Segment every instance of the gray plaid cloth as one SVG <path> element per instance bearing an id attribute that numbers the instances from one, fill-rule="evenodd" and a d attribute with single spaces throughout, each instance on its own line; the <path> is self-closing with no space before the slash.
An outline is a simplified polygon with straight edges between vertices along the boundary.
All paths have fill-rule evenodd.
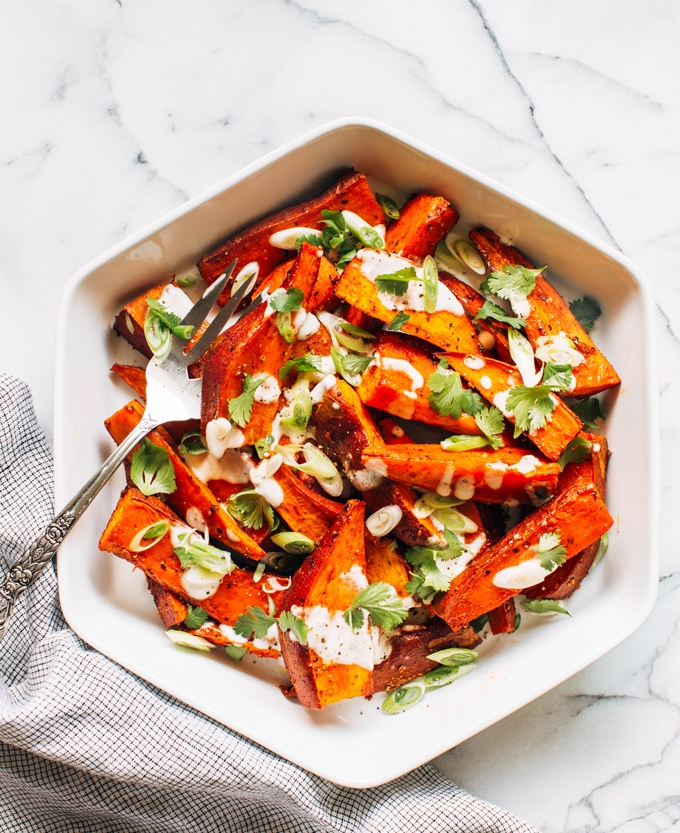
<path id="1" fill-rule="evenodd" d="M 55 570 L 50 567 L 19 602 L 0 650 L 0 830 L 15 833 L 103 833 L 220 831 L 224 833 L 328 831 L 511 833 L 538 833 L 531 825 L 459 789 L 428 764 L 382 787 L 365 790 L 344 789 L 302 770 L 177 701 L 134 676 L 84 644 L 67 626 L 59 608 Z M 50 521 L 53 513 L 51 454 L 35 417 L 29 388 L 18 380 L 0 374 L 0 565 L 5 571 Z"/>

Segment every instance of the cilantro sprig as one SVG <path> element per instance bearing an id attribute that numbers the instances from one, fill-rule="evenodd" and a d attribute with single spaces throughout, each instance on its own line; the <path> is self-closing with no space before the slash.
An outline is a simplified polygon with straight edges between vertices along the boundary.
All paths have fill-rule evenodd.
<path id="1" fill-rule="evenodd" d="M 319 372 L 322 368 L 321 358 L 310 353 L 304 354 L 304 356 L 288 360 L 279 370 L 279 379 L 285 380 L 293 369 L 299 373 L 316 371 Z"/>
<path id="2" fill-rule="evenodd" d="M 417 274 L 414 267 L 408 266 L 393 273 L 385 274 L 378 276 L 375 281 L 377 289 L 379 293 L 391 294 L 400 297 L 404 295 L 408 290 L 410 282 L 417 279 Z"/>
<path id="3" fill-rule="evenodd" d="M 148 438 L 144 438 L 133 455 L 131 463 L 130 474 L 131 480 L 144 495 L 149 496 L 156 494 L 172 494 L 176 489 L 175 470 L 168 453 L 165 449 L 151 442 Z"/>
<path id="4" fill-rule="evenodd" d="M 344 216 L 341 211 L 322 210 L 321 214 L 325 227 L 320 235 L 309 235 L 299 237 L 296 241 L 296 247 L 299 249 L 303 242 L 307 242 L 314 246 L 322 246 L 325 255 L 335 262 L 340 269 L 355 256 L 359 241 L 351 232 L 348 227 Z"/>
<path id="5" fill-rule="evenodd" d="M 440 553 L 428 548 L 417 546 L 406 550 L 404 556 L 408 563 L 416 568 L 406 586 L 407 591 L 412 595 L 416 595 L 422 600 L 429 598 L 436 593 L 447 591 L 450 585 L 450 579 L 439 568 L 436 562 L 436 558 Z"/>
<path id="6" fill-rule="evenodd" d="M 271 506 L 259 492 L 251 489 L 242 491 L 230 497 L 227 503 L 227 509 L 230 515 L 246 528 L 258 530 L 266 523 L 271 530 L 276 529 L 278 525 L 278 519 Z"/>
<path id="7" fill-rule="evenodd" d="M 242 393 L 237 397 L 230 399 L 228 403 L 228 409 L 232 422 L 242 428 L 246 426 L 251 418 L 255 392 L 260 385 L 264 382 L 265 376 L 258 379 L 249 374 L 245 374 Z"/>
<path id="8" fill-rule="evenodd" d="M 307 641 L 308 627 L 303 619 L 296 617 L 289 611 L 284 611 L 277 617 L 270 615 L 258 606 L 249 606 L 246 613 L 240 614 L 234 626 L 234 630 L 237 635 L 247 639 L 251 637 L 258 639 L 264 639 L 272 625 L 278 624 L 282 632 L 291 632 L 300 644 L 305 645 Z"/>
<path id="9" fill-rule="evenodd" d="M 400 331 L 403 326 L 410 320 L 410 315 L 406 313 L 402 312 L 398 312 L 389 323 L 388 328 L 390 331 L 395 332 Z"/>
<path id="10" fill-rule="evenodd" d="M 515 385 L 509 392 L 506 403 L 508 410 L 513 414 L 515 421 L 515 438 L 524 432 L 541 430 L 551 419 L 558 402 L 554 399 L 553 391 L 560 390 L 569 390 L 573 382 L 572 365 L 560 365 L 549 363 L 544 368 L 542 384 L 531 387 L 522 385 Z"/>
<path id="11" fill-rule="evenodd" d="M 461 377 L 459 373 L 448 368 L 448 363 L 446 359 L 441 359 L 436 372 L 430 375 L 427 381 L 427 386 L 431 392 L 428 397 L 428 401 L 431 407 L 443 416 L 449 416 L 455 419 L 460 418 L 463 412 L 473 416 L 481 412 L 484 407 L 480 396 L 476 392 L 463 388 Z"/>
<path id="12" fill-rule="evenodd" d="M 542 568 L 551 572 L 557 567 L 562 565 L 566 560 L 566 548 L 561 543 L 561 532 L 557 532 L 545 533 L 540 536 L 538 547 L 538 557 Z"/>
<path id="13" fill-rule="evenodd" d="M 147 315 L 156 319 L 163 325 L 174 335 L 184 340 L 190 339 L 195 329 L 193 326 L 182 326 L 180 317 L 172 312 L 158 300 L 151 298 L 147 298 L 146 301 L 149 309 Z"/>
<path id="14" fill-rule="evenodd" d="M 546 267 L 539 269 L 530 269 L 521 265 L 509 264 L 502 267 L 502 271 L 495 271 L 481 284 L 480 289 L 485 293 L 498 296 L 511 302 L 526 299 L 535 287 L 537 277 L 544 271 Z"/>
<path id="15" fill-rule="evenodd" d="M 602 311 L 600 305 L 597 300 L 589 296 L 585 296 L 571 302 L 569 305 L 571 312 L 586 332 L 590 332 L 593 327 L 600 316 Z"/>
<path id="16" fill-rule="evenodd" d="M 492 319 L 499 322 L 507 324 L 515 329 L 519 329 L 527 324 L 526 320 L 520 317 L 509 315 L 499 306 L 487 300 L 474 318 L 474 321 Z"/>
<path id="17" fill-rule="evenodd" d="M 270 297 L 269 302 L 271 308 L 280 313 L 297 311 L 302 308 L 302 303 L 304 299 L 304 295 L 303 291 L 294 287 L 284 291 L 277 291 Z"/>
<path id="18" fill-rule="evenodd" d="M 408 614 L 408 609 L 397 595 L 392 585 L 385 582 L 377 582 L 369 585 L 357 593 L 352 602 L 342 615 L 345 621 L 355 632 L 363 626 L 366 612 L 374 625 L 384 630 L 392 630 L 404 621 Z"/>
<path id="19" fill-rule="evenodd" d="M 474 414 L 474 418 L 477 425 L 487 440 L 492 449 L 497 450 L 502 443 L 501 435 L 504 429 L 505 424 L 503 415 L 499 409 L 494 406 L 482 408 L 480 411 Z"/>
<path id="20" fill-rule="evenodd" d="M 184 626 L 190 630 L 198 629 L 204 625 L 208 618 L 208 613 L 200 607 L 193 607 L 189 604 L 187 615 L 183 621 Z"/>
<path id="21" fill-rule="evenodd" d="M 592 443 L 581 437 L 577 436 L 572 440 L 559 457 L 558 461 L 560 468 L 562 472 L 568 463 L 580 463 L 585 461 L 589 457 L 592 445 Z"/>
<path id="22" fill-rule="evenodd" d="M 522 603 L 522 607 L 529 612 L 537 614 L 556 613 L 571 615 L 567 610 L 560 606 L 557 601 L 548 599 L 539 599 L 535 600 L 527 600 Z"/>
<path id="23" fill-rule="evenodd" d="M 595 419 L 601 419 L 606 422 L 607 416 L 603 409 L 599 400 L 595 397 L 591 397 L 577 402 L 571 405 L 572 411 L 579 417 L 586 427 L 594 429 L 598 429 Z"/>

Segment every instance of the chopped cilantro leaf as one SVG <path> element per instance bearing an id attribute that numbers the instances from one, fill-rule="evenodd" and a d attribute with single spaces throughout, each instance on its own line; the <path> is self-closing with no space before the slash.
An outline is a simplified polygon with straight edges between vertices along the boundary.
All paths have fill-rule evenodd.
<path id="1" fill-rule="evenodd" d="M 308 627 L 304 620 L 295 616 L 289 611 L 283 611 L 278 618 L 278 622 L 279 626 L 284 633 L 290 630 L 300 644 L 305 645 L 307 640 L 308 631 Z"/>
<path id="2" fill-rule="evenodd" d="M 543 374 L 542 384 L 554 390 L 569 390 L 574 382 L 572 364 L 564 364 L 546 363 Z"/>
<path id="3" fill-rule="evenodd" d="M 408 616 L 408 609 L 397 595 L 392 585 L 384 582 L 377 582 L 369 585 L 357 593 L 352 602 L 343 615 L 345 622 L 354 630 L 359 630 L 364 622 L 364 611 L 369 615 L 373 624 L 384 630 L 393 630 Z"/>
<path id="4" fill-rule="evenodd" d="M 252 489 L 243 491 L 231 496 L 227 503 L 227 509 L 232 516 L 246 528 L 260 529 L 266 521 L 270 529 L 275 529 L 277 525 L 276 516 L 272 508 L 262 495 Z"/>
<path id="5" fill-rule="evenodd" d="M 191 630 L 197 629 L 203 626 L 209 617 L 206 611 L 199 607 L 193 607 L 189 604 L 187 615 L 183 621 L 184 626 Z"/>
<path id="6" fill-rule="evenodd" d="M 570 406 L 572 410 L 586 426 L 595 429 L 599 428 L 594 419 L 601 419 L 606 422 L 607 417 L 601 406 L 600 402 L 595 396 L 587 399 L 579 401 Z"/>
<path id="7" fill-rule="evenodd" d="M 552 533 L 545 533 L 540 536 L 538 547 L 538 555 L 540 562 L 542 568 L 551 572 L 557 567 L 565 563 L 566 557 L 566 548 L 560 544 L 561 536 L 560 532 L 554 532 Z"/>
<path id="8" fill-rule="evenodd" d="M 534 289 L 537 276 L 541 274 L 546 267 L 534 270 L 520 265 L 508 264 L 499 271 L 493 272 L 480 286 L 482 292 L 498 296 L 507 300 L 513 301 L 525 299 Z"/>
<path id="9" fill-rule="evenodd" d="M 315 234 L 311 234 L 307 235 L 303 235 L 297 238 L 295 242 L 296 249 L 299 250 L 304 242 L 316 247 L 322 246 L 322 240 L 320 236 Z"/>
<path id="10" fill-rule="evenodd" d="M 496 450 L 501 446 L 501 436 L 505 425 L 503 416 L 501 412 L 498 408 L 493 406 L 483 408 L 474 415 L 475 422 L 486 438 L 493 449 Z"/>
<path id="11" fill-rule="evenodd" d="M 190 339 L 194 330 L 194 326 L 181 326 L 181 319 L 158 300 L 151 298 L 147 298 L 146 302 L 149 308 L 148 315 L 154 317 L 163 325 L 175 335 L 185 340 Z"/>
<path id="12" fill-rule="evenodd" d="M 569 305 L 571 312 L 586 332 L 590 332 L 601 314 L 601 308 L 597 300 L 589 296 L 572 301 Z"/>
<path id="13" fill-rule="evenodd" d="M 321 358 L 310 353 L 308 353 L 303 356 L 295 359 L 288 360 L 281 368 L 278 375 L 281 380 L 285 380 L 293 369 L 299 373 L 317 371 L 321 371 L 322 365 Z"/>
<path id="14" fill-rule="evenodd" d="M 240 662 L 243 658 L 247 651 L 244 647 L 230 644 L 230 645 L 225 646 L 225 651 L 228 656 L 236 661 Z"/>
<path id="15" fill-rule="evenodd" d="M 450 416 L 455 419 L 459 419 L 463 412 L 473 416 L 483 410 L 483 403 L 478 393 L 463 388 L 461 376 L 458 372 L 447 369 L 447 364 L 445 359 L 440 362 L 437 372 L 430 375 L 427 381 L 427 386 L 431 392 L 428 398 L 428 402 L 432 408 L 443 416 Z"/>
<path id="16" fill-rule="evenodd" d="M 538 614 L 547 613 L 559 613 L 571 616 L 569 612 L 560 606 L 558 602 L 550 599 L 539 599 L 537 600 L 529 600 L 522 602 L 522 607 L 529 612 Z"/>
<path id="17" fill-rule="evenodd" d="M 507 409 L 513 414 L 515 421 L 515 437 L 524 432 L 535 431 L 541 429 L 551 420 L 556 404 L 551 395 L 551 388 L 543 385 L 529 387 L 522 385 L 516 385 L 510 390 L 507 400 Z"/>
<path id="18" fill-rule="evenodd" d="M 402 312 L 398 312 L 390 322 L 388 326 L 388 330 L 395 332 L 401 330 L 404 324 L 408 323 L 410 319 L 410 315 L 406 313 Z"/>
<path id="19" fill-rule="evenodd" d="M 523 318 L 512 316 L 507 313 L 499 306 L 487 300 L 474 318 L 475 321 L 480 320 L 492 319 L 506 324 L 518 330 L 521 327 L 525 327 L 527 322 Z"/>
<path id="20" fill-rule="evenodd" d="M 439 568 L 435 560 L 438 554 L 433 550 L 422 547 L 414 547 L 407 550 L 404 557 L 416 570 L 412 575 L 411 579 L 406 585 L 407 591 L 413 595 L 417 595 L 422 599 L 426 599 L 438 592 L 445 592 L 450 587 L 450 579 Z"/>
<path id="21" fill-rule="evenodd" d="M 234 626 L 234 630 L 236 634 L 247 639 L 253 636 L 257 639 L 264 639 L 272 625 L 276 623 L 277 619 L 269 615 L 261 608 L 257 606 L 249 606 L 246 613 L 241 614 L 238 618 Z"/>
<path id="22" fill-rule="evenodd" d="M 417 279 L 416 269 L 410 266 L 393 273 L 381 275 L 376 278 L 376 286 L 379 293 L 383 293 L 392 294 L 396 296 L 402 296 L 407 292 L 410 281 Z"/>
<path id="23" fill-rule="evenodd" d="M 264 381 L 265 377 L 257 379 L 247 373 L 244 378 L 243 389 L 242 393 L 237 397 L 230 399 L 228 403 L 228 408 L 231 419 L 235 424 L 242 428 L 246 426 L 251 417 L 254 400 L 254 394 L 256 390 Z"/>
<path id="24" fill-rule="evenodd" d="M 351 374 L 362 374 L 373 360 L 373 356 L 360 356 L 352 354 L 346 354 L 342 360 L 343 366 L 346 371 Z"/>
<path id="25" fill-rule="evenodd" d="M 148 438 L 144 438 L 133 455 L 130 470 L 130 477 L 139 490 L 145 495 L 150 496 L 156 494 L 172 494 L 176 489 L 175 470 L 167 451 L 151 442 Z"/>
<path id="26" fill-rule="evenodd" d="M 275 292 L 270 298 L 269 301 L 271 308 L 280 313 L 285 312 L 294 312 L 300 310 L 304 299 L 304 295 L 303 291 L 297 288 L 293 287 L 284 292 L 280 291 Z"/>
<path id="27" fill-rule="evenodd" d="M 589 457 L 592 444 L 588 441 L 581 437 L 576 436 L 569 444 L 560 456 L 558 462 L 560 466 L 560 470 L 564 471 L 565 466 L 570 463 L 580 463 L 585 461 Z"/>

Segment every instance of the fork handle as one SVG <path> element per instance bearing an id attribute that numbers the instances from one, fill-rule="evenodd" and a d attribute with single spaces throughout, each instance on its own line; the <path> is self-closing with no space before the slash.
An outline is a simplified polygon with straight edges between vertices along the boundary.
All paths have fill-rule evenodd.
<path id="1" fill-rule="evenodd" d="M 67 534 L 130 452 L 159 423 L 146 413 L 140 422 L 103 464 L 99 471 L 91 478 L 46 528 L 40 536 L 24 553 L 3 578 L 0 584 L 0 641 L 4 637 L 8 621 L 14 606 L 19 598 L 31 584 L 35 582 L 55 554 Z"/>

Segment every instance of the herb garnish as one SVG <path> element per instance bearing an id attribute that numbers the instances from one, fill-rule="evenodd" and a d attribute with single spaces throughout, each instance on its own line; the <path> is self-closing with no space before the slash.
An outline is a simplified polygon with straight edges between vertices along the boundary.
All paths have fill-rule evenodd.
<path id="1" fill-rule="evenodd" d="M 225 651 L 228 656 L 235 661 L 240 662 L 243 658 L 247 651 L 244 647 L 230 644 L 225 646 Z"/>
<path id="2" fill-rule="evenodd" d="M 200 455 L 206 453 L 208 450 L 203 441 L 200 431 L 189 431 L 182 436 L 179 448 L 180 454 Z"/>
<path id="3" fill-rule="evenodd" d="M 304 620 L 294 616 L 290 611 L 283 611 L 278 618 L 268 614 L 261 608 L 257 606 L 249 606 L 246 613 L 240 615 L 233 628 L 236 634 L 245 638 L 253 636 L 257 639 L 264 639 L 272 625 L 277 624 L 284 633 L 290 630 L 300 644 L 305 645 L 307 640 L 308 628 Z"/>
<path id="4" fill-rule="evenodd" d="M 133 455 L 130 470 L 130 476 L 133 482 L 144 495 L 149 496 L 156 494 L 172 494 L 176 489 L 175 470 L 168 453 L 165 449 L 151 442 L 148 438 L 144 438 Z"/>
<path id="5" fill-rule="evenodd" d="M 507 324 L 516 329 L 526 326 L 527 322 L 523 318 L 510 315 L 499 306 L 487 300 L 474 318 L 474 321 L 492 319 Z"/>
<path id="6" fill-rule="evenodd" d="M 589 296 L 572 301 L 569 305 L 571 312 L 586 332 L 590 332 L 601 314 L 601 308 L 597 300 Z"/>
<path id="7" fill-rule="evenodd" d="M 428 402 L 433 409 L 444 416 L 450 416 L 455 419 L 459 419 L 464 411 L 473 416 L 481 411 L 484 407 L 481 398 L 476 392 L 463 388 L 461 376 L 458 372 L 448 369 L 448 361 L 444 357 L 439 363 L 437 371 L 428 377 L 427 386 L 431 392 L 428 398 Z"/>
<path id="8" fill-rule="evenodd" d="M 402 312 L 398 312 L 390 322 L 388 326 L 388 330 L 395 332 L 400 330 L 410 319 L 410 315 L 406 313 Z"/>
<path id="9" fill-rule="evenodd" d="M 357 593 L 349 607 L 345 610 L 343 617 L 346 623 L 355 631 L 360 629 L 364 623 L 364 612 L 368 614 L 373 624 L 384 630 L 393 630 L 408 616 L 408 609 L 397 594 L 393 586 L 385 582 L 377 582 L 369 585 Z"/>
<path id="10" fill-rule="evenodd" d="M 561 532 L 553 532 L 551 533 L 545 533 L 540 536 L 538 547 L 538 555 L 541 567 L 551 573 L 555 568 L 564 564 L 566 557 L 566 548 L 561 545 Z"/>
<path id="11" fill-rule="evenodd" d="M 200 607 L 193 607 L 188 604 L 188 611 L 187 615 L 183 621 L 184 626 L 191 630 L 198 629 L 204 625 L 208 618 L 208 613 Z"/>
<path id="12" fill-rule="evenodd" d="M 288 360 L 279 370 L 279 379 L 285 380 L 292 370 L 296 370 L 299 373 L 316 371 L 320 372 L 322 368 L 320 357 L 308 353 L 303 356 L 298 358 Z"/>
<path id="13" fill-rule="evenodd" d="M 499 409 L 494 406 L 482 408 L 480 411 L 474 414 L 474 418 L 478 427 L 482 432 L 491 447 L 496 451 L 502 443 L 501 435 L 505 425 L 503 415 Z"/>
<path id="14" fill-rule="evenodd" d="M 409 266 L 401 269 L 394 273 L 384 274 L 377 277 L 375 281 L 378 292 L 383 293 L 390 294 L 401 297 L 408 291 L 409 283 L 413 280 L 417 280 L 417 274 L 414 267 Z"/>
<path id="15" fill-rule="evenodd" d="M 304 298 L 304 294 L 302 290 L 294 287 L 284 291 L 277 291 L 269 298 L 269 304 L 275 311 L 280 313 L 285 312 L 293 312 L 301 309 Z"/>
<path id="16" fill-rule="evenodd" d="M 228 409 L 232 422 L 242 428 L 245 427 L 251 418 L 255 392 L 259 386 L 263 383 L 266 377 L 262 377 L 258 379 L 249 374 L 245 374 L 242 393 L 237 397 L 230 399 L 228 403 Z"/>
<path id="17" fill-rule="evenodd" d="M 194 330 L 194 326 L 181 326 L 181 319 L 158 300 L 151 298 L 147 298 L 146 302 L 149 308 L 147 317 L 154 317 L 160 322 L 174 335 L 184 340 L 190 339 Z"/>
<path id="18" fill-rule="evenodd" d="M 600 401 L 594 397 L 574 402 L 570 409 L 581 419 L 585 426 L 595 429 L 599 427 L 594 420 L 599 418 L 606 422 L 607 417 L 606 413 L 602 409 Z"/>
<path id="19" fill-rule="evenodd" d="M 529 612 L 538 614 L 547 613 L 559 613 L 571 616 L 571 615 L 568 611 L 561 607 L 557 601 L 548 599 L 541 599 L 537 600 L 529 600 L 522 602 L 522 607 Z"/>
<path id="20" fill-rule="evenodd" d="M 416 569 L 406 587 L 407 591 L 412 595 L 416 595 L 421 599 L 427 599 L 434 594 L 448 590 L 450 583 L 450 579 L 439 568 L 436 562 L 436 558 L 440 553 L 424 547 L 412 547 L 405 551 L 404 558 Z"/>
<path id="21" fill-rule="evenodd" d="M 261 459 L 269 452 L 271 447 L 275 441 L 274 435 L 269 434 L 265 438 L 257 440 L 254 444 L 255 449 L 259 459 Z"/>
<path id="22" fill-rule="evenodd" d="M 230 552 L 206 543 L 193 529 L 178 535 L 179 546 L 172 548 L 183 568 L 194 566 L 222 576 L 231 572 L 233 568 Z"/>
<path id="23" fill-rule="evenodd" d="M 581 437 L 576 436 L 569 444 L 561 454 L 558 461 L 560 468 L 562 472 L 568 463 L 580 463 L 585 461 L 589 457 L 592 443 Z"/>
<path id="24" fill-rule="evenodd" d="M 539 269 L 530 269 L 520 265 L 509 264 L 502 267 L 502 271 L 494 271 L 480 286 L 481 291 L 488 294 L 496 295 L 511 302 L 525 299 L 534 289 L 537 277 L 544 271 L 546 267 Z"/>
<path id="25" fill-rule="evenodd" d="M 386 216 L 392 219 L 399 219 L 400 215 L 400 210 L 394 200 L 387 195 L 376 193 L 376 198 L 383 211 Z"/>
<path id="26" fill-rule="evenodd" d="M 572 366 L 548 363 L 544 369 L 542 384 L 531 387 L 520 385 L 514 386 L 509 392 L 506 403 L 508 410 L 513 414 L 515 421 L 515 438 L 524 432 L 540 430 L 552 419 L 552 415 L 558 403 L 553 397 L 552 392 L 556 390 L 566 390 L 570 388 L 573 381 Z"/>
<path id="27" fill-rule="evenodd" d="M 296 247 L 299 249 L 303 242 L 307 242 L 314 246 L 322 246 L 325 255 L 336 261 L 336 266 L 340 267 L 353 259 L 356 254 L 356 248 L 359 241 L 349 230 L 342 212 L 338 211 L 322 210 L 321 215 L 326 226 L 320 235 L 309 235 L 300 237 L 296 241 Z"/>
<path id="28" fill-rule="evenodd" d="M 275 529 L 278 525 L 278 519 L 271 506 L 260 493 L 252 489 L 242 491 L 230 497 L 227 503 L 227 510 L 238 522 L 247 528 L 260 529 L 266 521 L 270 529 Z"/>

